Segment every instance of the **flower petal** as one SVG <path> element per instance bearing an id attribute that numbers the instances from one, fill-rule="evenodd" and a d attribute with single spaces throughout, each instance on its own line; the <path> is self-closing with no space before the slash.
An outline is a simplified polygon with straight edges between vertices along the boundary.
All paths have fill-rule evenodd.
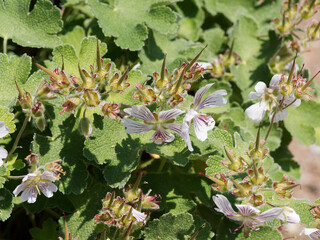
<path id="1" fill-rule="evenodd" d="M 201 88 L 196 92 L 194 102 L 194 106 L 198 106 L 199 105 L 202 98 L 207 91 L 214 83 L 210 83 L 212 84 L 208 84 Z"/>
<path id="2" fill-rule="evenodd" d="M 0 158 L 1 160 L 6 158 L 8 154 L 7 150 L 1 147 L 0 148 Z"/>
<path id="3" fill-rule="evenodd" d="M 201 141 L 205 141 L 207 138 L 207 131 L 208 131 L 214 128 L 215 124 L 215 122 L 213 118 L 211 116 L 203 114 L 198 114 L 195 118 L 194 116 L 194 121 L 193 121 L 195 133 L 197 138 Z"/>
<path id="4" fill-rule="evenodd" d="M 26 188 L 29 183 L 23 182 L 17 186 L 13 192 L 13 193 L 15 196 L 16 198 L 18 194 Z"/>
<path id="5" fill-rule="evenodd" d="M 257 216 L 255 217 L 258 219 L 260 219 L 266 221 L 270 221 L 274 219 L 278 219 L 281 214 L 282 214 L 284 210 L 282 208 L 278 207 L 273 207 L 275 208 L 272 208 L 264 212 Z"/>
<path id="6" fill-rule="evenodd" d="M 274 122 L 278 122 L 281 121 L 288 115 L 288 111 L 285 109 L 282 111 L 278 111 L 275 116 L 274 121 Z M 271 122 L 272 118 L 274 113 L 271 113 L 269 117 L 269 121 Z"/>
<path id="7" fill-rule="evenodd" d="M 132 215 L 136 220 L 137 222 L 141 222 L 145 220 L 147 216 L 146 214 L 136 210 L 137 209 L 132 208 Z"/>
<path id="8" fill-rule="evenodd" d="M 129 134 L 136 133 L 140 133 L 147 132 L 154 128 L 154 125 L 149 125 L 142 123 L 137 122 L 131 119 L 126 118 L 121 120 L 121 124 L 126 127 L 126 132 Z"/>
<path id="9" fill-rule="evenodd" d="M 279 84 L 282 77 L 282 76 L 285 77 L 287 77 L 280 74 L 277 74 L 273 76 L 270 82 L 269 87 L 273 89 L 279 89 Z"/>
<path id="10" fill-rule="evenodd" d="M 255 87 L 255 91 L 262 96 L 267 88 L 266 84 L 263 82 L 259 81 L 256 85 Z"/>
<path id="11" fill-rule="evenodd" d="M 260 122 L 263 118 L 265 114 L 267 107 L 267 103 L 263 101 L 256 103 L 252 105 L 244 111 L 248 118 L 249 118 L 256 123 Z"/>
<path id="12" fill-rule="evenodd" d="M 170 109 L 172 110 L 162 111 L 159 113 L 159 119 L 161 120 L 165 120 L 165 121 L 176 118 L 178 116 L 185 112 L 185 111 L 178 109 Z"/>
<path id="13" fill-rule="evenodd" d="M 9 132 L 9 128 L 6 126 L 5 126 L 3 121 L 0 121 L 0 138 L 2 138 L 8 134 Z"/>
<path id="14" fill-rule="evenodd" d="M 53 196 L 53 192 L 56 192 L 58 189 L 56 185 L 50 182 L 43 182 L 39 183 L 39 188 L 44 195 L 48 198 L 51 198 Z"/>
<path id="15" fill-rule="evenodd" d="M 212 197 L 214 202 L 217 206 L 219 208 L 215 208 L 215 210 L 222 213 L 227 216 L 234 216 L 238 214 L 233 210 L 233 209 L 230 203 L 226 197 L 222 195 L 218 194 L 217 195 Z"/>
<path id="16" fill-rule="evenodd" d="M 41 174 L 41 179 L 44 180 L 48 180 L 53 181 L 57 180 L 57 179 L 53 172 L 45 171 Z"/>
<path id="17" fill-rule="evenodd" d="M 37 197 L 37 191 L 35 186 L 30 186 L 30 187 L 25 189 L 21 195 L 21 201 L 23 202 L 27 201 L 29 203 L 34 203 L 36 201 Z"/>
<path id="18" fill-rule="evenodd" d="M 256 208 L 250 205 L 240 205 L 236 204 L 235 206 L 237 207 L 241 214 L 241 215 L 246 216 L 251 216 L 261 213 L 259 212 L 261 211 Z"/>
<path id="19" fill-rule="evenodd" d="M 139 106 L 132 106 L 132 108 L 126 109 L 124 109 L 125 112 L 130 114 L 132 116 L 138 118 L 147 122 L 153 122 L 155 121 L 154 117 L 151 112 L 148 108 L 142 105 L 137 105 Z"/>
<path id="20" fill-rule="evenodd" d="M 227 95 L 227 92 L 224 90 L 218 90 L 208 95 L 199 105 L 196 109 L 212 108 L 217 107 L 224 106 L 227 102 L 227 101 L 224 97 L 223 99 L 223 95 Z"/>
<path id="21" fill-rule="evenodd" d="M 297 224 L 298 223 L 300 223 L 300 217 L 295 211 L 295 210 L 289 207 L 282 207 L 284 210 L 282 214 L 280 215 L 278 219 L 279 219 L 285 222 Z"/>
<path id="22" fill-rule="evenodd" d="M 183 120 L 183 122 L 189 122 L 198 114 L 192 107 L 186 114 Z"/>
<path id="23" fill-rule="evenodd" d="M 164 142 L 172 142 L 174 139 L 175 138 L 174 135 L 165 130 L 161 128 L 157 130 L 156 131 L 152 137 L 149 139 L 151 140 L 156 144 L 162 144 Z"/>
<path id="24" fill-rule="evenodd" d="M 304 234 L 309 236 L 312 240 L 319 240 L 320 232 L 320 230 L 316 228 L 305 228 L 301 231 L 300 235 Z"/>
<path id="25" fill-rule="evenodd" d="M 182 125 L 178 124 L 167 124 L 164 126 L 176 133 L 180 136 L 182 137 L 182 138 L 185 142 L 188 147 L 189 151 L 193 151 L 193 146 L 192 148 L 191 141 L 189 135 L 189 128 L 187 123 L 183 123 Z"/>

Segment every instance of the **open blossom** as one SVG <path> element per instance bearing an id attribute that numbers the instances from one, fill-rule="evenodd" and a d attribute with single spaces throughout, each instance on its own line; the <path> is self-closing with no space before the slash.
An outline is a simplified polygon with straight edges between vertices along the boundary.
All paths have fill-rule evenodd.
<path id="1" fill-rule="evenodd" d="M 207 132 L 215 127 L 215 123 L 214 119 L 210 115 L 204 114 L 200 112 L 201 109 L 218 107 L 226 105 L 227 100 L 222 97 L 228 93 L 224 90 L 219 90 L 214 92 L 210 94 L 202 101 L 201 101 L 203 97 L 207 91 L 213 84 L 208 84 L 200 89 L 196 92 L 194 102 L 191 106 L 184 119 L 183 130 L 185 132 L 188 134 L 189 130 L 189 125 L 193 119 L 194 128 L 196 136 L 199 140 L 203 141 L 207 139 Z"/>
<path id="2" fill-rule="evenodd" d="M 295 224 L 300 223 L 300 216 L 296 213 L 294 209 L 293 209 L 289 207 L 285 206 L 281 208 L 285 209 L 284 210 L 282 214 L 280 215 L 278 219 L 282 220 L 283 221 L 288 223 L 292 223 Z"/>
<path id="3" fill-rule="evenodd" d="M 304 234 L 308 236 L 310 239 L 315 240 L 319 240 L 320 238 L 320 229 L 314 228 L 305 228 L 301 231 L 300 235 Z"/>
<path id="4" fill-rule="evenodd" d="M 20 192 L 22 192 L 21 197 L 22 202 L 26 201 L 29 203 L 33 203 L 37 200 L 37 195 L 42 193 L 47 197 L 49 198 L 53 196 L 53 192 L 57 192 L 57 188 L 56 184 L 51 183 L 57 180 L 57 177 L 52 172 L 46 171 L 45 170 L 42 174 L 39 170 L 38 172 L 30 173 L 25 176 L 24 177 L 21 184 L 17 186 L 13 192 L 16 198 L 17 196 Z"/>
<path id="5" fill-rule="evenodd" d="M 261 225 L 267 221 L 271 221 L 275 219 L 279 219 L 284 210 L 279 207 L 275 207 L 268 210 L 262 213 L 261 214 L 260 210 L 250 205 L 236 205 L 239 211 L 238 213 L 234 211 L 230 203 L 226 197 L 218 194 L 219 195 L 213 196 L 213 200 L 217 206 L 215 210 L 222 213 L 227 217 L 233 220 L 242 222 L 241 226 L 235 229 L 236 232 L 244 226 L 244 231 L 245 235 L 247 235 L 249 228 L 257 230 L 254 226 Z"/>
<path id="6" fill-rule="evenodd" d="M 9 128 L 3 124 L 5 123 L 1 121 L 0 122 L 0 138 L 2 138 L 6 136 L 9 132 Z M 7 150 L 1 147 L 0 148 L 0 166 L 4 165 L 3 164 L 3 159 L 5 159 L 6 158 L 8 154 Z"/>
<path id="7" fill-rule="evenodd" d="M 257 123 L 261 121 L 264 118 L 266 111 L 272 111 L 269 116 L 270 122 L 274 114 L 276 114 L 274 118 L 273 122 L 277 122 L 283 120 L 288 114 L 287 109 L 282 109 L 290 105 L 294 107 L 300 106 L 301 100 L 295 98 L 293 93 L 288 96 L 284 96 L 279 93 L 279 87 L 280 81 L 284 81 L 288 77 L 284 75 L 277 74 L 272 77 L 270 82 L 269 89 L 264 82 L 258 82 L 255 87 L 255 92 L 250 92 L 248 97 L 252 100 L 256 100 L 261 99 L 260 102 L 254 104 L 249 107 L 245 110 L 245 115 L 253 121 Z M 279 102 L 284 98 L 281 108 L 278 108 Z"/>
<path id="8" fill-rule="evenodd" d="M 181 136 L 188 145 L 190 152 L 192 148 L 190 140 L 189 135 L 184 133 L 181 129 L 181 125 L 173 123 L 176 117 L 185 112 L 178 109 L 173 109 L 166 111 L 161 111 L 159 114 L 153 113 L 146 107 L 142 105 L 138 106 L 133 106 L 130 108 L 124 109 L 124 111 L 132 116 L 140 119 L 144 121 L 144 123 L 137 122 L 131 119 L 127 118 L 124 119 L 120 122 L 126 127 L 126 131 L 128 134 L 137 133 L 142 133 L 154 130 L 155 132 L 151 139 L 154 143 L 159 144 L 166 142 L 172 142 L 175 138 L 173 134 L 168 132 L 166 129 L 169 129 Z"/>
<path id="9" fill-rule="evenodd" d="M 133 208 L 132 209 L 132 215 L 136 220 L 137 222 L 141 222 L 145 220 L 147 216 L 146 214 L 139 211 Z"/>

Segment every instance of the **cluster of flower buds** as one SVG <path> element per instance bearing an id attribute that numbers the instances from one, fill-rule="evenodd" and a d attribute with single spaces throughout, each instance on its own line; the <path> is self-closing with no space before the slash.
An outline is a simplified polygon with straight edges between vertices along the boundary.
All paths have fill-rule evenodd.
<path id="1" fill-rule="evenodd" d="M 18 100 L 23 112 L 25 113 L 27 118 L 29 119 L 33 119 L 34 121 L 34 125 L 41 131 L 45 130 L 46 125 L 45 112 L 45 108 L 41 100 L 52 98 L 53 97 L 49 94 L 51 93 L 46 90 L 47 87 L 45 83 L 41 82 L 37 90 L 37 94 L 34 98 L 28 91 L 23 92 L 22 90 L 16 82 L 16 86 L 18 90 Z"/>
<path id="2" fill-rule="evenodd" d="M 176 106 L 184 100 L 183 96 L 186 92 L 191 86 L 191 84 L 204 74 L 208 69 L 203 68 L 199 63 L 195 63 L 201 54 L 204 48 L 195 58 L 188 63 L 183 63 L 179 68 L 175 69 L 172 75 L 168 76 L 168 72 L 166 66 L 166 58 L 164 58 L 160 75 L 157 71 L 153 73 L 153 81 L 151 86 L 145 85 L 140 83 L 136 85 L 136 92 L 133 97 L 138 101 L 144 104 L 149 104 L 155 102 L 163 108 L 173 107 Z"/>
<path id="3" fill-rule="evenodd" d="M 291 181 L 287 175 L 284 175 L 280 181 L 278 182 L 274 182 L 273 184 L 273 188 L 274 192 L 278 194 L 278 196 L 282 199 L 286 198 L 290 198 L 292 197 L 293 189 L 299 185 L 293 181 Z"/>
<path id="4" fill-rule="evenodd" d="M 232 51 L 233 47 L 233 43 L 230 50 L 228 48 L 224 54 L 219 54 L 218 58 L 214 59 L 213 58 L 212 66 L 211 75 L 216 78 L 223 78 L 227 80 L 229 80 L 233 79 L 233 75 L 230 71 L 231 66 L 240 64 L 241 62 L 239 55 L 235 52 Z"/>
<path id="5" fill-rule="evenodd" d="M 118 93 L 120 94 L 127 89 L 131 85 L 127 82 L 129 69 L 128 69 L 121 75 L 115 68 L 113 62 L 105 61 L 100 57 L 100 51 L 98 41 L 97 42 L 97 53 L 96 66 L 90 65 L 90 71 L 85 70 L 79 66 L 79 74 L 80 78 L 76 77 L 70 76 L 63 70 L 57 69 L 51 71 L 36 63 L 37 66 L 49 75 L 50 84 L 45 81 L 42 85 L 41 91 L 37 91 L 43 96 L 51 97 L 54 94 L 62 95 L 65 99 L 65 101 L 62 105 L 63 110 L 60 113 L 67 112 L 74 113 L 79 110 L 85 111 L 87 109 L 92 109 L 99 108 L 103 115 L 112 119 L 119 118 L 118 113 L 120 112 L 118 104 L 107 102 L 108 95 L 112 92 Z M 82 120 L 81 118 L 79 129 L 81 134 L 86 137 L 90 137 L 92 132 L 92 125 L 89 119 L 84 115 Z"/>
<path id="6" fill-rule="evenodd" d="M 146 210 L 159 209 L 158 201 L 155 201 L 161 196 L 150 196 L 151 190 L 149 190 L 147 194 L 143 194 L 142 189 L 138 187 L 141 180 L 142 174 L 140 174 L 137 180 L 133 186 L 130 185 L 128 188 L 123 190 L 124 197 L 116 196 L 115 192 L 112 193 L 108 192 L 106 196 L 102 201 L 102 209 L 94 218 L 95 221 L 100 222 L 107 225 L 117 227 L 117 230 L 112 238 L 113 239 L 131 239 L 129 235 L 132 231 L 142 228 L 144 226 L 150 215 L 150 212 L 143 213 L 142 210 Z"/>
<path id="7" fill-rule="evenodd" d="M 319 239 L 320 235 L 320 206 L 318 205 L 314 207 L 312 207 L 312 209 L 310 211 L 313 216 L 315 221 L 313 225 L 313 228 L 304 228 L 300 234 L 301 235 L 303 234 L 308 236 L 309 238 L 313 240 L 314 239 Z"/>
<path id="8" fill-rule="evenodd" d="M 22 178 L 22 183 L 15 188 L 13 192 L 16 198 L 21 191 L 21 199 L 23 202 L 26 201 L 29 203 L 33 203 L 37 200 L 37 195 L 42 193 L 49 198 L 53 196 L 53 192 L 56 192 L 58 188 L 53 182 L 54 182 L 60 179 L 60 174 L 66 175 L 62 168 L 60 164 L 61 164 L 62 160 L 57 160 L 51 161 L 43 165 L 39 166 L 39 159 L 38 154 L 30 153 L 26 158 L 26 160 L 30 166 L 29 173 L 24 176 L 18 176 L 20 177 L 15 176 L 15 178 Z"/>

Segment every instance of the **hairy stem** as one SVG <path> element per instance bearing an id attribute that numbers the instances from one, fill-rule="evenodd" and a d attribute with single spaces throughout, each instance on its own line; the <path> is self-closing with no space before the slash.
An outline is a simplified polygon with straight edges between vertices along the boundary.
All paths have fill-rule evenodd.
<path id="1" fill-rule="evenodd" d="M 9 38 L 5 37 L 3 39 L 3 53 L 6 54 L 7 52 L 7 43 L 8 39 Z"/>

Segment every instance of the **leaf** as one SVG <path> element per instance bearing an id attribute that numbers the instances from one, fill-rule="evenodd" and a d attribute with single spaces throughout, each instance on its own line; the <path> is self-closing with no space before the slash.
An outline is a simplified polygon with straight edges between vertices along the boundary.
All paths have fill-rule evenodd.
<path id="1" fill-rule="evenodd" d="M 137 167 L 139 151 L 141 146 L 140 140 L 129 135 L 125 132 L 124 127 L 120 124 L 120 120 L 114 120 L 95 115 L 93 127 L 93 137 L 86 139 L 83 154 L 88 160 L 93 161 L 100 165 L 107 164 L 104 169 L 103 173 L 105 179 L 110 186 L 114 188 L 117 187 L 122 188 L 129 179 L 132 171 Z"/>
<path id="2" fill-rule="evenodd" d="M 208 48 L 209 56 L 214 57 L 216 57 L 220 51 L 223 45 L 226 41 L 226 38 L 224 34 L 225 34 L 223 30 L 219 28 L 215 28 L 207 30 L 203 33 L 203 37 L 205 41 L 208 45 L 207 50 Z M 212 59 L 207 59 L 210 60 Z"/>
<path id="3" fill-rule="evenodd" d="M 78 57 L 81 49 L 81 41 L 78 40 L 86 37 L 85 31 L 82 27 L 77 25 L 72 30 L 67 32 L 63 35 L 61 37 L 62 42 L 65 44 L 69 44 L 73 46 L 75 51 L 77 54 Z"/>
<path id="4" fill-rule="evenodd" d="M 95 184 L 92 189 L 87 189 L 83 194 L 79 195 L 73 195 L 69 196 L 70 199 L 76 207 L 76 211 L 71 215 L 67 216 L 67 224 L 69 233 L 71 233 L 73 237 L 77 237 L 79 239 L 91 239 L 96 235 L 95 230 L 98 225 L 94 220 L 94 216 L 98 213 L 102 206 L 100 199 L 104 198 L 107 191 L 105 187 L 101 184 Z M 60 218 L 60 228 L 64 230 L 64 222 L 63 218 Z"/>
<path id="5" fill-rule="evenodd" d="M 0 220 L 3 221 L 7 220 L 10 216 L 14 206 L 13 201 L 13 197 L 12 193 L 5 188 L 1 188 L 0 191 Z"/>
<path id="6" fill-rule="evenodd" d="M 29 230 L 30 233 L 33 239 L 34 240 L 41 240 L 45 239 L 50 240 L 56 240 L 58 237 L 57 229 L 58 225 L 55 221 L 50 218 L 43 222 L 42 228 L 33 228 Z"/>
<path id="7" fill-rule="evenodd" d="M 141 71 L 145 74 L 151 75 L 154 72 L 160 72 L 163 61 L 165 54 L 167 54 L 166 59 L 168 74 L 171 74 L 174 69 L 181 65 L 182 62 L 186 62 L 195 57 L 199 53 L 201 49 L 201 45 L 198 43 L 196 43 L 182 39 L 171 39 L 166 35 L 160 33 L 156 31 L 153 31 L 149 38 L 144 47 L 139 54 L 139 57 L 142 63 L 141 66 Z"/>
<path id="8" fill-rule="evenodd" d="M 148 27 L 164 34 L 174 33 L 177 29 L 176 16 L 172 10 L 165 6 L 157 6 L 156 4 L 165 1 L 161 0 L 152 0 L 154 1 L 146 0 L 142 1 L 126 0 L 120 0 L 116 1 L 112 4 L 103 3 L 98 0 L 89 0 L 89 5 L 92 11 L 97 18 L 99 24 L 105 35 L 111 37 L 111 36 L 115 37 L 115 44 L 124 49 L 128 49 L 132 51 L 139 50 L 144 46 L 144 40 L 146 40 L 148 36 Z"/>
<path id="9" fill-rule="evenodd" d="M 170 209 L 169 212 L 174 214 L 178 214 L 188 212 L 190 212 L 195 209 L 196 205 L 197 204 L 193 201 L 189 199 L 187 199 L 180 195 L 177 195 L 172 191 L 168 193 L 168 194 L 166 197 L 166 204 L 169 209 Z"/>
<path id="10" fill-rule="evenodd" d="M 215 174 L 222 174 L 222 173 L 226 174 L 228 171 L 228 169 L 222 165 L 221 160 L 225 159 L 220 156 L 216 155 L 212 155 L 207 159 L 206 163 L 208 167 L 204 170 L 206 170 L 206 175 L 213 177 L 214 177 Z"/>
<path id="11" fill-rule="evenodd" d="M 259 227 L 259 230 L 257 231 L 253 231 L 255 230 L 250 231 L 251 235 L 250 238 L 256 240 L 263 240 L 267 239 L 278 240 L 282 240 L 282 236 L 281 236 L 280 232 L 275 229 L 273 229 L 269 227 L 263 226 L 264 227 Z M 237 236 L 235 239 L 238 240 L 243 240 L 248 239 L 248 238 L 244 236 L 244 234 L 243 229 Z"/>
<path id="12" fill-rule="evenodd" d="M 54 137 L 43 136 L 35 133 L 32 145 L 32 151 L 39 154 L 39 159 L 41 165 L 54 160 L 62 159 L 62 166 L 67 175 L 61 176 L 61 180 L 58 181 L 60 191 L 66 194 L 74 193 L 75 194 L 79 194 L 83 192 L 86 186 L 86 181 L 88 174 L 82 153 L 84 138 L 80 136 L 80 134 L 77 129 L 77 125 L 74 116 L 66 113 L 60 115 L 58 109 L 52 110 L 47 106 L 47 110 L 52 122 L 52 127 L 51 129 L 54 134 Z"/>
<path id="13" fill-rule="evenodd" d="M 200 220 L 199 216 L 195 216 L 196 221 L 199 222 L 195 227 L 194 219 L 192 215 L 188 213 L 183 213 L 175 215 L 171 213 L 168 213 L 161 216 L 160 219 L 154 219 L 153 221 L 149 222 L 144 232 L 145 238 L 146 240 L 157 239 L 173 240 L 182 239 L 190 239 L 195 232 L 199 229 L 202 223 L 206 224 L 204 228 L 199 232 L 197 239 L 211 239 L 214 233 L 210 232 L 210 228 L 208 223 Z"/>
<path id="14" fill-rule="evenodd" d="M 0 106 L 0 121 L 4 122 L 4 125 L 8 127 L 9 129 L 9 133 L 13 133 L 15 131 L 16 127 L 14 121 L 13 123 L 14 118 L 14 114 L 9 112 L 7 108 L 5 107 Z"/>
<path id="15" fill-rule="evenodd" d="M 25 47 L 48 48 L 52 48 L 61 43 L 61 41 L 56 34 L 62 29 L 62 24 L 60 10 L 56 7 L 48 0 L 38 0 L 34 6 L 33 10 L 29 13 L 29 7 L 31 0 L 6 0 L 0 3 L 0 36 L 5 39 L 12 39 L 13 42 Z"/>
<path id="16" fill-rule="evenodd" d="M 92 36 L 88 36 L 90 37 L 83 38 L 80 43 L 80 51 L 76 53 L 76 49 L 71 45 L 67 43 L 56 47 L 53 52 L 53 61 L 62 67 L 62 55 L 63 59 L 66 73 L 73 76 L 80 77 L 78 67 L 78 62 L 80 65 L 80 67 L 90 71 L 89 65 L 96 66 L 97 46 L 97 38 Z M 103 56 L 107 51 L 107 47 L 105 43 L 101 43 L 99 39 L 99 43 L 100 55 Z"/>
<path id="17" fill-rule="evenodd" d="M 288 112 L 289 112 L 288 116 L 284 120 L 285 126 L 292 136 L 298 139 L 302 144 L 307 145 L 311 145 L 316 143 L 316 133 L 315 129 L 320 127 L 320 103 L 310 100 L 312 101 L 303 101 L 299 107 L 292 107 L 288 108 Z"/>

